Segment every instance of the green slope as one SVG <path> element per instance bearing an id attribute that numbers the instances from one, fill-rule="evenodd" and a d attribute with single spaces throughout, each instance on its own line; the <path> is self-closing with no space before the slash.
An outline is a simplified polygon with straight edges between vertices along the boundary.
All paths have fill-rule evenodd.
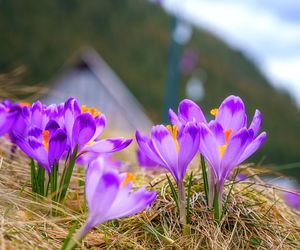
<path id="1" fill-rule="evenodd" d="M 28 73 L 24 83 L 49 82 L 55 75 L 70 56 L 83 45 L 93 46 L 108 62 L 116 71 L 147 110 L 150 116 L 157 122 L 161 119 L 162 106 L 164 94 L 164 86 L 166 75 L 166 61 L 169 33 L 170 18 L 159 8 L 141 0 L 117 0 L 101 1 L 95 0 L 85 1 L 73 0 L 39 1 L 29 0 L 25 1 L 9 0 L 2 0 L 0 4 L 0 68 L 2 72 L 21 64 L 28 66 Z M 205 86 L 206 96 L 201 104 L 207 110 L 218 105 L 227 95 L 232 94 L 240 95 L 244 100 L 251 116 L 256 108 L 260 109 L 264 117 L 264 128 L 268 133 L 268 138 L 263 148 L 257 155 L 255 161 L 266 155 L 266 162 L 281 163 L 300 161 L 299 142 L 300 113 L 287 95 L 275 91 L 262 76 L 255 66 L 240 53 L 231 49 L 225 44 L 206 32 L 196 31 L 190 44 L 199 48 L 200 55 L 199 66 L 207 72 L 208 76 Z M 181 97 L 183 98 L 186 79 L 182 78 Z"/>

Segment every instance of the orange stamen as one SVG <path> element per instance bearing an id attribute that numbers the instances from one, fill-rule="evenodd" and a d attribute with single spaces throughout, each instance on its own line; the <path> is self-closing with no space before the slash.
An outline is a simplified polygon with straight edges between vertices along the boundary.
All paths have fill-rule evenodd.
<path id="1" fill-rule="evenodd" d="M 102 112 L 97 111 L 97 109 L 93 107 L 89 108 L 85 105 L 82 105 L 81 108 L 81 112 L 84 113 L 90 113 L 94 118 L 102 114 L 100 113 Z"/>
<path id="2" fill-rule="evenodd" d="M 220 157 L 222 158 L 224 154 L 227 147 L 227 144 L 225 144 L 221 146 L 218 146 L 219 154 L 220 152 Z"/>
<path id="3" fill-rule="evenodd" d="M 227 145 L 229 140 L 231 133 L 232 135 L 232 129 L 227 129 L 229 130 L 225 130 L 224 133 L 226 143 Z"/>
<path id="4" fill-rule="evenodd" d="M 42 143 L 47 150 L 48 150 L 49 144 L 49 131 L 48 130 L 44 130 L 42 133 L 43 138 L 43 142 Z"/>
<path id="5" fill-rule="evenodd" d="M 19 104 L 21 107 L 25 107 L 26 105 L 26 107 L 30 106 L 30 103 L 28 102 L 19 102 Z"/>
<path id="6" fill-rule="evenodd" d="M 216 116 L 218 112 L 218 108 L 213 108 L 215 109 L 211 109 L 210 113 L 212 116 Z"/>
<path id="7" fill-rule="evenodd" d="M 6 113 L 7 112 L 10 112 L 10 108 L 5 108 Z"/>
<path id="8" fill-rule="evenodd" d="M 169 131 L 174 140 L 175 145 L 177 153 L 178 151 L 179 153 L 179 144 L 177 139 L 178 131 L 178 127 L 176 125 L 170 126 L 172 125 L 167 125 L 166 127 Z"/>
<path id="9" fill-rule="evenodd" d="M 132 181 L 136 178 L 135 177 L 131 172 L 128 172 L 126 177 L 125 178 L 122 182 L 120 186 L 121 187 L 125 186 L 128 182 Z"/>

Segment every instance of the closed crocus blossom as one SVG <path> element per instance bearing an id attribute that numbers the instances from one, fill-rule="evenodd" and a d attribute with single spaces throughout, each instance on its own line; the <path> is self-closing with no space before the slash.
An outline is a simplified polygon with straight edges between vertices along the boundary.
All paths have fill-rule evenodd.
<path id="1" fill-rule="evenodd" d="M 184 124 L 179 132 L 176 125 L 170 126 L 157 125 L 152 128 L 151 133 L 151 138 L 141 135 L 137 130 L 136 135 L 137 142 L 139 146 L 139 150 L 151 160 L 171 173 L 177 184 L 180 207 L 180 213 L 181 221 L 184 225 L 186 221 L 185 217 L 185 194 L 183 181 L 187 168 L 197 152 L 199 147 L 199 129 L 197 125 L 193 123 Z"/>
<path id="2" fill-rule="evenodd" d="M 86 198 L 88 210 L 88 219 L 84 225 L 74 237 L 67 249 L 71 249 L 90 229 L 99 225 L 100 224 L 110 220 L 129 216 L 133 215 L 147 208 L 156 198 L 156 192 L 152 191 L 148 191 L 144 188 L 140 188 L 136 191 L 132 191 L 132 181 L 134 178 L 133 174 L 127 173 L 119 174 L 114 168 L 104 165 L 105 160 L 100 157 L 89 164 L 86 175 L 85 192 L 86 190 Z"/>
<path id="3" fill-rule="evenodd" d="M 233 169 L 253 154 L 263 143 L 266 137 L 265 131 L 258 135 L 262 122 L 261 114 L 257 109 L 249 127 L 247 127 L 247 116 L 246 116 L 244 104 L 240 98 L 235 96 L 230 96 L 222 102 L 219 109 L 214 109 L 210 112 L 216 117 L 208 124 L 201 123 L 200 128 L 200 151 L 208 163 L 210 176 L 210 202 L 211 204 L 215 189 L 217 193 L 219 206 L 221 209 L 221 202 L 224 183 L 231 173 Z"/>
<path id="4" fill-rule="evenodd" d="M 183 99 L 180 103 L 178 107 L 178 114 L 176 114 L 171 108 L 169 111 L 169 116 L 172 124 L 177 126 L 180 130 L 182 126 L 183 125 L 184 125 L 188 122 L 202 123 L 202 122 L 206 123 L 206 119 L 201 109 L 197 104 L 192 101 L 188 99 Z"/>
<path id="5" fill-rule="evenodd" d="M 64 115 L 65 129 L 68 136 L 68 143 L 72 151 L 73 151 L 76 145 L 78 146 L 78 156 L 84 158 L 91 160 L 95 155 L 95 159 L 99 154 L 112 153 L 121 150 L 126 147 L 131 143 L 132 139 L 123 138 L 123 137 L 118 138 L 114 138 L 100 139 L 99 138 L 104 129 L 106 124 L 106 117 L 94 108 L 88 108 L 87 106 L 83 105 L 79 107 L 77 100 L 71 97 L 66 102 L 64 106 Z M 87 154 L 91 154 L 89 156 L 83 157 Z"/>

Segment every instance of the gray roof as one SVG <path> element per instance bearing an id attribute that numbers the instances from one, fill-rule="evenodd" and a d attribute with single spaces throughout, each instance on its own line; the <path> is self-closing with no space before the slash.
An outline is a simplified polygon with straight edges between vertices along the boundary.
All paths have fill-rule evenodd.
<path id="1" fill-rule="evenodd" d="M 137 129 L 142 130 L 149 130 L 152 125 L 152 123 L 145 113 L 141 105 L 124 84 L 108 65 L 99 55 L 94 49 L 85 49 L 76 60 L 72 60 L 71 64 L 68 65 L 54 81 L 54 82 L 48 93 L 42 98 L 42 102 L 46 104 L 57 103 L 63 102 L 71 96 L 77 98 L 80 105 L 84 104 L 88 106 L 97 108 L 100 112 L 104 113 L 107 119 L 107 126 L 113 130 L 133 130 Z"/>

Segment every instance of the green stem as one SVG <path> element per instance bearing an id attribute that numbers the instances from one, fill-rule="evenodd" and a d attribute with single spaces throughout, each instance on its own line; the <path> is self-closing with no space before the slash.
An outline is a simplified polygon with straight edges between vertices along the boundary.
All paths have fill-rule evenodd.
<path id="1" fill-rule="evenodd" d="M 220 211 L 219 196 L 217 188 L 217 185 L 215 185 L 214 188 L 215 189 L 214 196 L 213 204 L 214 212 L 214 220 L 217 222 L 219 222 L 220 218 Z"/>
<path id="2" fill-rule="evenodd" d="M 65 165 L 65 167 L 63 175 L 60 182 L 60 189 L 57 201 L 61 201 L 64 199 L 68 189 L 73 171 L 75 164 L 78 149 L 78 145 L 76 145 L 74 150 L 72 154 L 68 165 Z"/>
<path id="3" fill-rule="evenodd" d="M 183 180 L 179 180 L 178 183 L 178 199 L 179 205 L 180 221 L 183 226 L 187 225 L 186 224 L 186 202 L 184 186 Z"/>
<path id="4" fill-rule="evenodd" d="M 31 172 L 31 180 L 32 192 L 37 193 L 37 183 L 36 168 L 35 163 L 33 159 L 32 158 L 30 164 L 31 170 L 30 168 Z"/>
<path id="5" fill-rule="evenodd" d="M 51 197 L 53 201 L 56 201 L 57 189 L 58 170 L 58 165 L 55 160 L 51 171 L 50 178 L 51 186 L 50 184 L 51 193 Z"/>
<path id="6" fill-rule="evenodd" d="M 87 233 L 86 228 L 86 224 L 82 226 L 77 232 L 67 243 L 62 246 L 61 250 L 71 250 L 75 249 L 75 247 L 79 244 L 86 234 Z"/>
<path id="7" fill-rule="evenodd" d="M 39 165 L 38 166 L 38 171 L 37 175 L 38 183 L 38 192 L 40 195 L 45 196 L 45 169 Z"/>

